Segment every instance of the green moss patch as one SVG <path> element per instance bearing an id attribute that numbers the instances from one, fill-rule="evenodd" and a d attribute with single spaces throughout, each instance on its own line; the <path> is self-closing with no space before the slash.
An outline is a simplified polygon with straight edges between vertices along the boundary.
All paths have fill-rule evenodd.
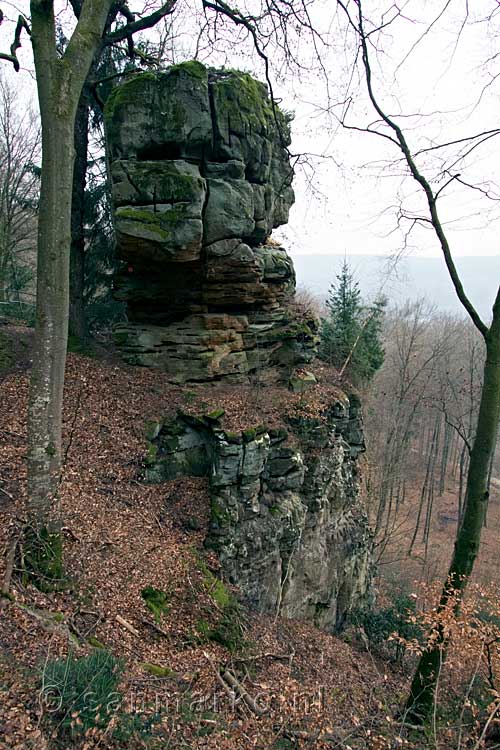
<path id="1" fill-rule="evenodd" d="M 169 668 L 165 667 L 153 663 L 145 662 L 140 665 L 144 671 L 156 677 L 162 678 L 166 678 L 174 676 L 175 672 Z"/>
<path id="2" fill-rule="evenodd" d="M 151 611 L 157 624 L 161 622 L 162 617 L 167 614 L 169 610 L 167 593 L 159 589 L 157 589 L 149 585 L 142 590 L 141 595 L 146 604 L 147 608 Z"/>
<path id="3" fill-rule="evenodd" d="M 187 61 L 171 66 L 167 72 L 169 75 L 174 74 L 185 73 L 196 79 L 203 80 L 207 79 L 207 70 L 203 64 L 195 60 Z"/>
<path id="4" fill-rule="evenodd" d="M 47 592 L 63 589 L 66 582 L 63 577 L 62 554 L 62 536 L 60 531 L 46 527 L 36 528 L 29 526 L 25 528 L 23 552 L 24 552 L 25 578 L 34 584 L 39 590 Z"/>
<path id="5" fill-rule="evenodd" d="M 127 81 L 113 88 L 106 102 L 104 111 L 106 122 L 110 122 L 114 117 L 116 110 L 134 102 L 141 98 L 143 94 L 145 85 L 156 82 L 157 76 L 151 72 L 146 72 L 135 76 Z"/>

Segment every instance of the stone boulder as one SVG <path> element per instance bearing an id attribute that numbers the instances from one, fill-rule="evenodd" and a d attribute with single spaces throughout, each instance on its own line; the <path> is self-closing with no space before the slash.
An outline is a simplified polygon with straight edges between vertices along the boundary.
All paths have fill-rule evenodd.
<path id="1" fill-rule="evenodd" d="M 127 362 L 164 369 L 178 382 L 223 379 L 245 382 L 266 367 L 265 379 L 286 381 L 294 367 L 311 361 L 316 351 L 318 325 L 314 317 L 299 316 L 291 304 L 295 289 L 294 265 L 284 249 L 268 241 L 272 229 L 286 222 L 294 198 L 288 150 L 290 138 L 288 118 L 270 101 L 266 86 L 243 72 L 209 70 L 197 62 L 188 62 L 157 73 L 135 74 L 113 90 L 104 109 L 118 251 L 123 263 L 114 279 L 115 295 L 127 304 L 127 321 L 116 329 L 116 340 Z"/>

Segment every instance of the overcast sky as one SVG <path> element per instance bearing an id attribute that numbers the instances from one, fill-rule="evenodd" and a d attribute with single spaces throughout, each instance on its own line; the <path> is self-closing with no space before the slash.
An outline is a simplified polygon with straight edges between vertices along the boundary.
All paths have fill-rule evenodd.
<path id="1" fill-rule="evenodd" d="M 344 130 L 338 122 L 343 107 L 329 107 L 352 96 L 347 122 L 362 127 L 375 119 L 368 104 L 364 84 L 354 69 L 355 42 L 346 31 L 345 19 L 331 0 L 317 0 L 310 6 L 314 25 L 323 35 L 323 42 L 316 38 L 316 50 L 307 33 L 291 38 L 303 70 L 286 71 L 280 54 L 269 48 L 275 91 L 285 109 L 295 111 L 292 149 L 294 153 L 315 154 L 307 158 L 307 168 L 298 170 L 295 186 L 297 198 L 288 226 L 280 232 L 292 253 L 352 254 L 387 254 L 400 251 L 409 222 L 403 221 L 399 232 L 395 215 L 399 205 L 419 214 L 423 202 L 414 184 L 403 176 L 396 148 L 377 136 Z M 400 4 L 404 14 L 373 39 L 372 59 L 375 91 L 389 114 L 399 116 L 412 145 L 423 148 L 498 127 L 499 89 L 495 77 L 500 68 L 495 59 L 499 46 L 498 0 L 446 0 L 425 2 L 409 0 Z M 495 181 L 500 172 L 500 138 L 492 138 L 449 172 L 474 185 L 474 190 L 453 182 L 445 191 L 440 205 L 455 255 L 500 255 L 498 238 L 500 190 Z M 215 46 L 208 40 L 201 43 L 199 56 L 204 62 L 251 69 L 263 78 L 262 66 L 246 44 L 230 43 L 235 31 L 228 26 L 221 41 Z M 193 56 L 195 22 L 185 23 L 185 6 L 199 9 L 199 0 L 181 0 L 171 55 L 177 60 Z M 8 77 L 17 83 L 23 103 L 35 98 L 29 40 L 25 38 L 20 55 L 24 70 L 17 76 L 9 70 Z M 407 252 L 437 257 L 439 249 L 431 231 L 417 227 L 407 239 Z M 427 176 L 433 177 L 444 167 L 452 164 L 458 151 L 456 146 L 419 159 Z M 15 8 L 27 11 L 27 0 L 15 5 L 0 3 L 7 19 L 0 29 L 2 50 L 10 45 Z M 376 0 L 363 3 L 366 15 L 379 21 L 383 10 L 392 7 Z M 386 22 L 395 11 L 389 10 L 383 17 Z"/>

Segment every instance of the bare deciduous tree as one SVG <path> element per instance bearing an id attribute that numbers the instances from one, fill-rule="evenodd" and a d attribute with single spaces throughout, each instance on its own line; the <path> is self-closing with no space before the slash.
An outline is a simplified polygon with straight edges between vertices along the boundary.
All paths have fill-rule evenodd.
<path id="1" fill-rule="evenodd" d="M 21 114 L 16 108 L 16 95 L 14 89 L 4 78 L 0 76 L 0 304 L 7 304 L 14 300 L 19 301 L 21 292 L 27 285 L 33 275 L 36 246 L 36 218 L 39 184 L 37 172 L 40 148 L 40 141 L 38 124 L 32 111 L 28 110 Z"/>
<path id="2" fill-rule="evenodd" d="M 10 51 L 0 53 L 0 58 L 12 63 L 17 72 L 21 67 L 17 56 L 23 30 L 30 36 L 33 50 L 42 133 L 42 160 L 37 249 L 37 307 L 28 419 L 28 524 L 24 560 L 41 579 L 61 577 L 61 540 L 54 507 L 61 475 L 62 408 L 68 325 L 72 195 L 75 157 L 75 120 L 82 91 L 92 65 L 102 45 L 124 44 L 134 54 L 133 35 L 161 21 L 171 10 L 176 0 L 160 3 L 145 3 L 143 14 L 132 14 L 125 0 L 73 0 L 73 30 L 66 45 L 61 45 L 57 33 L 54 0 L 30 0 L 31 19 L 19 17 Z M 237 11 L 222 2 L 213 4 L 203 0 L 203 9 L 225 17 L 242 29 L 253 42 L 257 53 L 264 63 L 268 81 L 269 64 L 264 48 L 275 36 L 285 53 L 289 52 L 287 25 L 298 32 L 309 24 L 306 6 L 297 10 L 285 5 L 283 10 L 263 4 L 263 13 L 255 17 Z M 112 30 L 106 27 L 119 16 L 125 21 Z M 259 26 L 265 27 L 267 18 L 267 30 L 261 34 L 265 42 L 259 43 Z"/>
<path id="3" fill-rule="evenodd" d="M 437 614 L 436 624 L 429 638 L 429 643 L 420 660 L 413 679 L 406 708 L 407 715 L 415 722 L 425 722 L 433 707 L 438 676 L 447 651 L 448 636 L 440 624 L 439 615 L 448 605 L 459 606 L 477 555 L 488 502 L 488 476 L 496 441 L 500 412 L 500 287 L 497 292 L 490 325 L 483 321 L 466 293 L 456 267 L 447 235 L 438 208 L 439 200 L 448 186 L 457 179 L 467 182 L 459 173 L 450 171 L 445 182 L 441 178 L 436 186 L 419 165 L 419 154 L 412 151 L 404 131 L 396 117 L 390 116 L 384 108 L 381 96 L 376 89 L 371 62 L 372 36 L 391 20 L 387 17 L 378 25 L 369 26 L 360 0 L 345 2 L 337 0 L 338 6 L 343 10 L 350 29 L 355 35 L 370 104 L 377 118 L 375 125 L 357 129 L 377 135 L 389 142 L 397 149 L 410 176 L 423 193 L 427 213 L 418 219 L 428 224 L 433 230 L 458 299 L 484 340 L 486 352 L 477 424 L 471 449 L 466 484 L 462 522 L 458 530 L 455 546 L 447 578 L 444 584 Z M 469 146 L 483 142 L 481 138 L 474 137 Z"/>

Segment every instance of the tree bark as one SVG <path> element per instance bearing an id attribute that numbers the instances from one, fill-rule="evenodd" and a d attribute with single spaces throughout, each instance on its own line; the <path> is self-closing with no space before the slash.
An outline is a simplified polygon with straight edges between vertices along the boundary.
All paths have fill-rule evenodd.
<path id="1" fill-rule="evenodd" d="M 71 216 L 70 288 L 69 319 L 69 332 L 74 336 L 82 341 L 86 340 L 88 334 L 84 300 L 85 276 L 85 241 L 84 208 L 88 154 L 89 105 L 87 85 L 85 84 L 79 101 L 75 120 L 74 137 L 75 159 L 72 193 Z"/>
<path id="2" fill-rule="evenodd" d="M 69 289 L 69 259 L 71 235 L 71 203 L 74 161 L 74 129 L 76 110 L 82 88 L 100 39 L 111 0 L 85 0 L 80 17 L 63 56 L 57 56 L 53 3 L 48 0 L 31 0 L 32 38 L 42 130 L 42 167 L 39 212 L 37 262 L 37 304 L 34 347 L 28 413 L 28 523 L 25 544 L 25 559 L 27 568 L 37 582 L 47 583 L 61 578 L 61 538 L 55 505 L 61 470 L 62 409 L 68 323 Z"/>

